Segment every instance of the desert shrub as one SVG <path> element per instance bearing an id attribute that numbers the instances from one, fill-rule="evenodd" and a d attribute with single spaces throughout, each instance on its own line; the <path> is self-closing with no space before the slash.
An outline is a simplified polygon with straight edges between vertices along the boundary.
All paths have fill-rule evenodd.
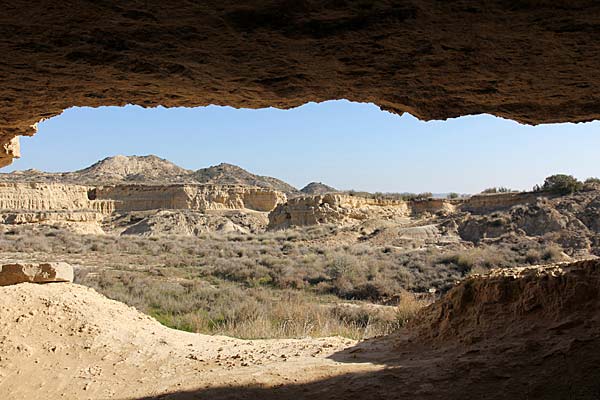
<path id="1" fill-rule="evenodd" d="M 448 200 L 449 199 L 456 199 L 460 197 L 460 195 L 458 193 L 452 192 L 447 195 Z"/>
<path id="2" fill-rule="evenodd" d="M 377 281 L 368 281 L 358 285 L 347 295 L 351 296 L 353 299 L 362 300 L 367 300 L 375 302 L 382 299 L 390 297 L 399 289 L 388 282 L 381 281 L 375 280 Z"/>
<path id="3" fill-rule="evenodd" d="M 64 261 L 118 271 L 138 270 L 163 280 L 179 277 L 222 285 L 226 282 L 245 289 L 295 290 L 305 294 L 322 296 L 333 295 L 339 299 L 350 300 L 364 299 L 372 302 L 383 303 L 403 291 L 426 292 L 432 287 L 442 292 L 450 288 L 467 274 L 496 267 L 506 267 L 533 262 L 526 257 L 529 250 L 538 251 L 542 260 L 545 249 L 537 242 L 497 244 L 491 245 L 482 243 L 471 249 L 464 249 L 462 244 L 427 249 L 417 248 L 400 251 L 394 246 L 379 246 L 364 242 L 350 243 L 338 243 L 319 240 L 343 229 L 335 226 L 324 225 L 287 232 L 269 232 L 249 235 L 235 234 L 222 235 L 205 233 L 198 237 L 153 237 L 80 235 L 53 228 L 34 229 L 26 226 L 17 226 L 11 229 L 14 233 L 0 235 L 0 251 L 7 253 L 25 252 L 38 259 Z M 138 296 L 134 290 L 122 293 L 127 298 Z M 560 260 L 560 249 L 551 256 L 549 260 Z M 501 219 L 503 215 L 499 214 L 491 219 Z"/>
<path id="4" fill-rule="evenodd" d="M 525 261 L 530 264 L 537 264 L 541 260 L 542 256 L 538 250 L 532 249 L 528 251 L 527 252 L 525 256 Z"/>
<path id="5" fill-rule="evenodd" d="M 555 245 L 551 245 L 544 249 L 542 255 L 542 259 L 549 262 L 562 260 L 561 259 L 563 258 L 562 252 L 563 253 L 561 248 Z"/>
<path id="6" fill-rule="evenodd" d="M 570 175 L 560 174 L 556 174 L 546 178 L 543 185 L 541 186 L 541 190 L 558 195 L 562 195 L 571 194 L 575 192 L 579 191 L 583 188 L 583 184 L 577 179 Z"/>
<path id="7" fill-rule="evenodd" d="M 481 247 L 444 255 L 440 257 L 439 262 L 443 264 L 451 264 L 456 265 L 457 269 L 462 275 L 461 277 L 471 273 L 475 273 L 479 274 L 486 273 L 489 269 L 510 266 L 512 263 L 504 252 L 497 249 Z"/>

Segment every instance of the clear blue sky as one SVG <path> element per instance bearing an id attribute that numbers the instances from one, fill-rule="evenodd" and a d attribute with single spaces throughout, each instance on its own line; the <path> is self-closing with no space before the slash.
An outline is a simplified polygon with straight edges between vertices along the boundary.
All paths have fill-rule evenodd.
<path id="1" fill-rule="evenodd" d="M 477 192 L 492 186 L 505 186 L 517 189 L 528 189 L 552 173 L 569 173 L 581 178 L 600 175 L 600 123 L 543 125 L 532 127 L 487 115 L 465 117 L 444 121 L 422 122 L 409 115 L 400 116 L 381 111 L 377 106 L 344 101 L 332 101 L 318 104 L 310 103 L 292 110 L 263 109 L 253 110 L 214 106 L 190 109 L 143 109 L 137 106 L 69 109 L 59 116 L 42 123 L 35 137 L 21 139 L 22 158 L 2 172 L 32 168 L 49 171 L 65 171 L 83 168 L 102 158 L 116 154 L 135 155 L 156 154 L 186 168 L 196 169 L 224 162 L 235 164 L 257 174 L 275 176 L 300 188 L 310 181 L 321 181 L 338 188 L 390 192 Z"/>

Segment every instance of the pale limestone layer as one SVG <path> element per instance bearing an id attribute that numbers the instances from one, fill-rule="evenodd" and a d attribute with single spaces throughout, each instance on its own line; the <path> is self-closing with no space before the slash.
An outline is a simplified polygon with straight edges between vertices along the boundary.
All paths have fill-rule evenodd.
<path id="1" fill-rule="evenodd" d="M 289 199 L 286 203 L 278 205 L 269 215 L 269 229 L 281 229 L 293 226 L 301 226 L 332 223 L 349 223 L 353 221 L 359 221 L 374 217 L 402 217 L 410 215 L 410 210 L 406 201 L 371 199 L 362 197 L 339 194 L 323 194 L 325 195 L 306 196 Z"/>
<path id="2" fill-rule="evenodd" d="M 421 215 L 426 213 L 453 212 L 456 208 L 454 202 L 442 199 L 431 199 L 412 201 L 377 199 L 342 194 L 328 193 L 328 194 L 300 197 L 289 199 L 286 203 L 278 205 L 269 215 L 269 229 L 282 229 L 292 226 L 302 226 L 333 223 L 338 224 L 344 224 L 371 219 L 391 219 L 407 217 L 414 215 Z"/>
<path id="3" fill-rule="evenodd" d="M 137 211 L 157 209 L 175 209 L 204 211 L 209 210 L 232 210 L 247 209 L 265 212 L 271 211 L 280 203 L 285 202 L 286 198 L 285 194 L 269 189 L 254 187 L 247 187 L 232 185 L 163 185 L 159 186 L 139 185 L 119 185 L 115 186 L 98 187 L 94 190 L 93 197 L 99 201 L 113 202 L 114 211 Z"/>
<path id="4" fill-rule="evenodd" d="M 0 213 L 0 223 L 7 224 L 43 223 L 66 222 L 71 222 L 84 223 L 89 222 L 94 223 L 101 222 L 104 217 L 102 213 L 91 211 L 40 211 L 38 212 L 32 211 L 30 212 L 8 212 Z"/>
<path id="5" fill-rule="evenodd" d="M 44 211 L 74 210 L 91 209 L 90 202 L 88 198 L 88 187 L 79 185 L 44 183 L 0 183 L 0 209 L 9 210 Z"/>
<path id="6" fill-rule="evenodd" d="M 26 212 L 21 217 L 14 217 L 15 223 L 24 222 L 28 219 L 48 218 L 48 214 L 28 214 L 27 212 L 88 211 L 106 215 L 116 211 L 134 211 L 158 209 L 210 210 L 247 209 L 264 212 L 270 211 L 278 204 L 286 200 L 285 194 L 271 189 L 230 185 L 122 185 L 99 187 L 91 187 L 82 185 L 50 183 L 0 183 L 0 210 Z M 67 214 L 63 219 L 69 219 L 71 214 Z"/>
<path id="7" fill-rule="evenodd" d="M 528 193 L 517 192 L 513 193 L 506 193 L 484 194 L 475 195 L 465 200 L 461 207 L 462 210 L 474 213 L 485 213 L 512 207 L 519 204 L 531 204 L 536 202 L 539 196 L 537 193 Z"/>
<path id="8" fill-rule="evenodd" d="M 0 286 L 7 286 L 26 282 L 35 283 L 64 282 L 73 282 L 73 269 L 69 264 L 62 262 L 46 263 L 32 264 L 26 263 L 6 264 L 0 266 Z"/>

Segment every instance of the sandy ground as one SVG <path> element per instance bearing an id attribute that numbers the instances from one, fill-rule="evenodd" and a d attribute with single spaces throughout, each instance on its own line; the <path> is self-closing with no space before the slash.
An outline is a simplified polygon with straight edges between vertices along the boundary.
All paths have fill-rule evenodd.
<path id="1" fill-rule="evenodd" d="M 123 304 L 106 298 L 91 289 L 79 285 L 58 283 L 45 285 L 23 284 L 0 289 L 0 399 L 34 399 L 43 394 L 44 399 L 108 399 L 112 398 L 125 399 L 151 396 L 181 390 L 234 385 L 273 386 L 304 382 L 358 369 L 375 370 L 378 366 L 359 364 L 355 365 L 333 361 L 327 357 L 345 348 L 354 345 L 353 341 L 342 338 L 252 341 L 188 333 L 166 328 L 151 318 Z"/>
<path id="2" fill-rule="evenodd" d="M 557 399 L 600 399 L 600 260 L 559 267 L 505 271 L 498 275 L 470 279 L 453 289 L 439 301 L 426 308 L 407 328 L 387 337 L 357 343 L 343 338 L 250 341 L 175 331 L 123 304 L 106 298 L 89 288 L 65 283 L 40 285 L 24 284 L 0 288 L 0 399 L 272 399 Z"/>

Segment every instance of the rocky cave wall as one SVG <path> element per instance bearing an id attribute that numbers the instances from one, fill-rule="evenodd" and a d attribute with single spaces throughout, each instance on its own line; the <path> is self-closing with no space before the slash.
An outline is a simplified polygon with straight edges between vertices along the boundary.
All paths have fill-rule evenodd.
<path id="1" fill-rule="evenodd" d="M 41 1 L 33 3 L 20 0 L 4 3 L 0 19 L 0 165 L 7 165 L 19 152 L 17 135 L 33 135 L 38 121 L 57 115 L 70 106 L 95 106 L 135 104 L 146 106 L 200 106 L 215 104 L 254 108 L 271 106 L 289 109 L 307 102 L 344 98 L 354 101 L 374 103 L 387 110 L 398 113 L 408 112 L 422 119 L 440 119 L 487 112 L 529 124 L 599 119 L 600 103 L 596 88 L 600 80 L 600 3 L 591 0 L 445 1 L 423 0 L 392 1 L 356 0 L 252 0 L 248 1 L 212 0 L 202 2 L 143 0 L 124 2 L 96 1 Z"/>

